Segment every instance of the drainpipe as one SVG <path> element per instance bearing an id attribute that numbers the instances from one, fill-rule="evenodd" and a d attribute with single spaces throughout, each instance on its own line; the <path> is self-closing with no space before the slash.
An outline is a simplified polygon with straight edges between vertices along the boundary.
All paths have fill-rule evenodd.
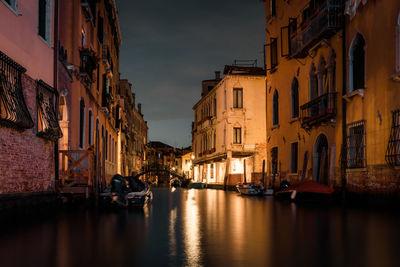
<path id="1" fill-rule="evenodd" d="M 346 99 L 342 96 L 346 95 L 347 90 L 346 89 L 347 81 L 346 83 L 347 75 L 346 52 L 346 18 L 343 14 L 342 27 L 342 76 L 342 93 L 341 97 L 342 103 L 342 147 L 341 170 L 341 175 L 342 195 L 343 201 L 345 198 L 346 185 L 347 181 L 346 174 L 347 161 L 345 160 L 347 157 L 347 147 L 346 142 L 347 144 L 346 117 Z M 345 4 L 345 0 L 342 0 L 342 8 Z"/>
<path id="2" fill-rule="evenodd" d="M 56 100 L 55 107 L 56 119 L 58 119 L 58 109 L 59 105 L 58 92 L 58 35 L 59 31 L 58 26 L 58 0 L 55 0 L 54 21 L 54 40 L 53 49 L 54 49 L 53 53 L 54 67 L 53 71 L 54 73 L 53 80 L 53 84 L 56 94 Z M 54 148 L 55 170 L 55 181 L 57 185 L 57 183 L 59 179 L 59 158 L 58 143 L 59 145 L 58 139 L 57 139 L 54 144 Z"/>

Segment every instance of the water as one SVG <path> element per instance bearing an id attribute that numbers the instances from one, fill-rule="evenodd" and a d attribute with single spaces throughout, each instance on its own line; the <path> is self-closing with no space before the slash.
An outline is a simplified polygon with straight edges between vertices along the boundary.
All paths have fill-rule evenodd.
<path id="1" fill-rule="evenodd" d="M 400 217 L 397 211 L 389 210 L 331 207 L 324 206 L 316 207 L 277 202 L 271 198 L 250 198 L 242 197 L 233 192 L 214 190 L 179 189 L 173 192 L 166 189 L 154 189 L 154 201 L 151 206 L 142 210 L 123 210 L 118 212 L 78 209 L 70 209 L 44 215 L 40 214 L 17 219 L 9 218 L 7 224 L 0 227 L 0 266 L 49 266 L 53 267 L 84 266 L 258 266 L 400 266 Z"/>

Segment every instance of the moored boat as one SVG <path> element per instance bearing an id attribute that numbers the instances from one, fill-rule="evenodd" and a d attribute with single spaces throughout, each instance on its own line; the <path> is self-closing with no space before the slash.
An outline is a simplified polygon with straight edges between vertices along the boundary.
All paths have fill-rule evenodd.
<path id="1" fill-rule="evenodd" d="M 142 207 L 152 201 L 153 195 L 148 184 L 140 180 L 135 176 L 130 176 L 124 177 L 120 175 L 116 175 L 112 178 L 110 186 L 105 189 L 100 195 L 100 199 L 102 203 L 108 206 L 119 207 Z"/>
<path id="2" fill-rule="evenodd" d="M 237 191 L 242 195 L 252 196 L 264 194 L 263 193 L 261 189 L 260 186 L 258 186 L 253 183 L 240 183 L 236 185 L 236 187 Z"/>
<path id="3" fill-rule="evenodd" d="M 292 185 L 275 193 L 278 199 L 286 199 L 294 201 L 313 201 L 326 200 L 330 200 L 334 191 L 333 188 L 327 186 L 314 181 L 303 181 Z"/>

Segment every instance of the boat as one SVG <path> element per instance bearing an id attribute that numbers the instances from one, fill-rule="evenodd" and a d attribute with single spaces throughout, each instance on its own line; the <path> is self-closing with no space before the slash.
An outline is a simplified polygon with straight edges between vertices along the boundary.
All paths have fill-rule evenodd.
<path id="1" fill-rule="evenodd" d="M 126 176 L 126 177 L 116 174 L 112 179 L 109 187 L 106 188 L 100 195 L 100 199 L 103 204 L 108 206 L 117 207 L 142 207 L 152 202 L 153 196 L 150 187 L 146 182 L 139 180 L 137 176 Z"/>
<path id="2" fill-rule="evenodd" d="M 319 183 L 315 181 L 310 180 L 308 181 L 304 181 L 296 183 L 280 190 L 276 194 L 277 199 L 287 199 L 293 201 L 311 201 L 330 200 L 334 191 L 333 188 L 327 186 Z"/>
<path id="3" fill-rule="evenodd" d="M 206 186 L 206 184 L 202 182 L 192 182 L 189 184 L 189 188 L 202 189 L 204 189 Z"/>
<path id="4" fill-rule="evenodd" d="M 256 185 L 253 183 L 238 183 L 236 186 L 237 191 L 242 195 L 253 196 L 258 195 L 262 195 L 263 193 L 263 192 L 260 186 Z"/>

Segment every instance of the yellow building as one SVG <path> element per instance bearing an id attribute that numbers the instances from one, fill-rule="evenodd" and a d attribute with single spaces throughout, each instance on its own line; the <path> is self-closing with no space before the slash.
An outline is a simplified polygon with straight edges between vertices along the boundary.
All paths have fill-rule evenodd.
<path id="1" fill-rule="evenodd" d="M 350 0 L 346 1 L 332 0 L 292 1 L 272 0 L 266 2 L 266 27 L 267 111 L 268 175 L 276 178 L 276 184 L 283 180 L 292 182 L 310 179 L 335 187 L 341 187 L 350 192 L 361 192 L 385 194 L 399 193 L 400 137 L 399 85 L 400 77 L 400 2 L 395 0 L 385 1 Z"/>
<path id="2" fill-rule="evenodd" d="M 347 190 L 356 192 L 383 193 L 387 194 L 400 193 L 400 83 L 400 1 L 396 0 L 376 1 L 346 1 L 345 10 L 345 33 L 346 81 L 343 92 L 345 101 L 346 149 L 345 163 L 347 167 L 346 174 Z"/>
<path id="3" fill-rule="evenodd" d="M 275 179 L 275 185 L 284 180 L 291 182 L 312 179 L 321 183 L 334 186 L 340 182 L 341 106 L 340 88 L 342 84 L 342 40 L 341 36 L 342 18 L 342 9 L 339 0 L 319 0 L 313 1 L 295 0 L 290 2 L 282 0 L 266 1 L 266 38 L 267 42 L 265 46 L 267 78 L 267 127 L 268 165 L 267 171 L 271 180 Z"/>
<path id="4" fill-rule="evenodd" d="M 217 71 L 215 79 L 203 81 L 202 86 L 202 97 L 193 108 L 195 116 L 192 132 L 192 147 L 195 157 L 193 162 L 194 172 L 194 181 L 212 184 L 234 185 L 245 180 L 249 181 L 253 180 L 258 182 L 262 175 L 262 163 L 265 158 L 266 146 L 265 137 L 266 133 L 265 128 L 266 123 L 265 112 L 265 73 L 262 68 L 252 67 L 235 66 L 225 66 L 224 72 L 225 76 L 221 79 Z"/>

